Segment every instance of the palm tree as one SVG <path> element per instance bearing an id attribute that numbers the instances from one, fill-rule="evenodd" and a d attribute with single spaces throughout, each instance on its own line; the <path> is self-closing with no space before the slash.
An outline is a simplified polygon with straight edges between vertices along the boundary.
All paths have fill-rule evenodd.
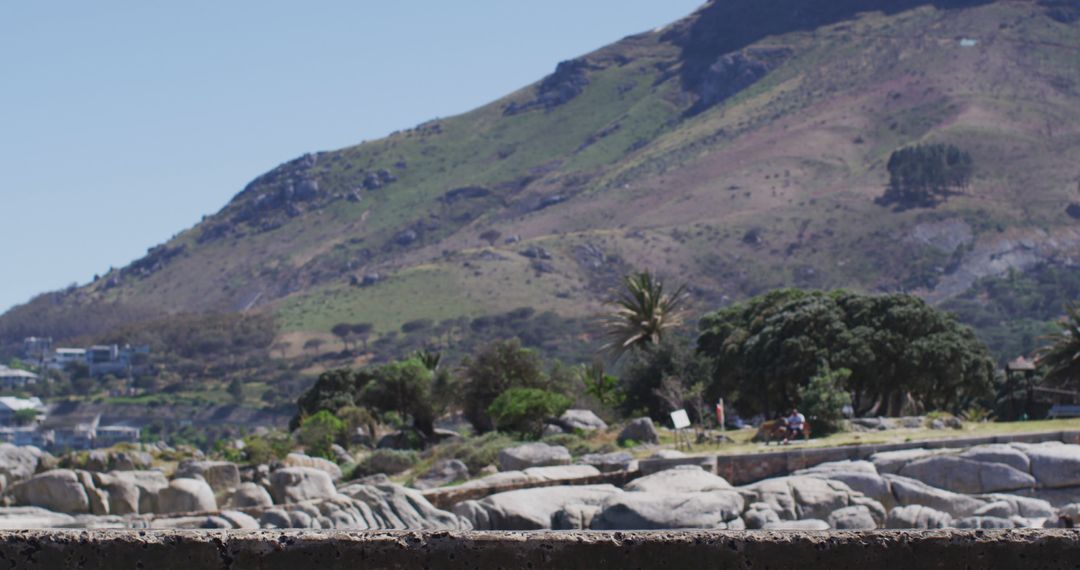
<path id="1" fill-rule="evenodd" d="M 616 359 L 631 349 L 641 349 L 659 345 L 667 331 L 682 324 L 684 314 L 682 305 L 685 300 L 686 285 L 682 285 L 672 293 L 665 293 L 663 283 L 647 271 L 624 276 L 624 288 L 611 302 L 615 309 L 604 321 L 610 341 L 603 349 L 614 352 Z"/>
<path id="2" fill-rule="evenodd" d="M 413 357 L 422 363 L 426 369 L 433 372 L 438 371 L 441 362 L 442 356 L 441 352 L 424 348 L 413 352 Z"/>
<path id="3" fill-rule="evenodd" d="M 1080 381 L 1080 305 L 1070 304 L 1066 306 L 1066 315 L 1059 323 L 1061 330 L 1056 334 L 1045 337 L 1049 344 L 1039 350 L 1038 363 L 1047 367 L 1048 371 L 1045 376 L 1046 380 L 1059 384 L 1065 384 L 1075 381 Z"/>

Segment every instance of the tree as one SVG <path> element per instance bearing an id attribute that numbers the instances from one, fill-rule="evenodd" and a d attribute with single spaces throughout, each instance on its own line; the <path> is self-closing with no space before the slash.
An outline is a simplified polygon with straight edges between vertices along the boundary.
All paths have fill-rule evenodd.
<path id="1" fill-rule="evenodd" d="M 845 291 L 811 292 L 785 288 L 704 316 L 699 323 L 698 351 L 715 359 L 709 396 L 729 399 L 744 413 L 774 415 L 793 404 L 799 388 L 824 369 L 838 370 L 842 368 L 852 370 L 845 387 L 852 394 L 853 406 L 858 414 L 903 414 L 906 402 L 928 409 L 962 410 L 975 401 L 991 396 L 994 384 L 995 365 L 986 347 L 968 327 L 960 325 L 950 314 L 934 309 L 915 296 L 903 294 L 868 296 Z"/>
<path id="2" fill-rule="evenodd" d="M 349 337 L 352 331 L 352 326 L 346 323 L 340 323 L 335 325 L 331 329 L 331 333 L 341 341 L 343 345 L 343 350 L 348 350 L 349 347 L 348 342 Z"/>
<path id="3" fill-rule="evenodd" d="M 523 348 L 517 339 L 506 341 L 496 341 L 481 349 L 475 356 L 466 358 L 462 363 L 463 383 L 461 390 L 461 401 L 466 419 L 481 433 L 494 430 L 494 424 L 488 412 L 488 408 L 500 394 L 512 388 L 547 388 L 547 380 L 539 357 L 534 351 Z"/>
<path id="4" fill-rule="evenodd" d="M 362 344 L 365 351 L 368 351 L 368 340 L 374 329 L 374 325 L 370 323 L 357 323 L 350 326 L 349 332 L 347 336 L 358 338 Z"/>
<path id="5" fill-rule="evenodd" d="M 240 379 L 235 379 L 230 382 L 227 390 L 234 403 L 239 404 L 243 402 L 244 396 L 244 386 Z"/>
<path id="6" fill-rule="evenodd" d="M 378 420 L 374 414 L 366 408 L 357 406 L 346 406 L 339 409 L 335 415 L 345 423 L 346 427 L 346 434 L 350 437 L 360 432 L 362 432 L 373 440 L 377 434 Z"/>
<path id="7" fill-rule="evenodd" d="M 500 431 L 517 433 L 526 438 L 538 439 L 542 435 L 545 419 L 559 416 L 570 407 L 571 401 L 565 396 L 544 390 L 529 388 L 512 388 L 499 395 L 488 408 L 489 414 Z"/>
<path id="8" fill-rule="evenodd" d="M 434 321 L 432 319 L 422 318 L 404 322 L 400 328 L 401 332 L 405 334 L 410 334 L 428 331 L 434 325 Z"/>
<path id="9" fill-rule="evenodd" d="M 669 338 L 651 350 L 632 352 L 623 367 L 620 379 L 621 391 L 621 407 L 625 415 L 645 414 L 656 420 L 664 420 L 673 410 L 685 407 L 700 421 L 700 407 L 698 403 L 701 388 L 708 385 L 712 377 L 713 364 L 707 355 L 695 351 L 679 339 Z"/>
<path id="10" fill-rule="evenodd" d="M 325 342 L 322 338 L 315 337 L 307 340 L 304 344 L 303 347 L 304 350 L 313 352 L 317 354 Z"/>
<path id="11" fill-rule="evenodd" d="M 39 410 L 31 408 L 26 408 L 17 410 L 14 415 L 14 420 L 17 426 L 23 426 L 32 425 L 37 419 L 40 413 Z"/>
<path id="12" fill-rule="evenodd" d="M 799 387 L 797 392 L 800 407 L 812 424 L 814 433 L 826 434 L 836 430 L 844 416 L 844 408 L 851 404 L 851 398 L 844 387 L 851 375 L 851 371 L 846 369 L 832 371 L 825 368 L 810 379 L 806 386 Z"/>
<path id="13" fill-rule="evenodd" d="M 1044 380 L 1061 385 L 1069 385 L 1080 381 L 1080 305 L 1071 304 L 1066 307 L 1066 315 L 1058 324 L 1060 331 L 1053 335 L 1046 337 L 1047 344 L 1039 351 L 1038 364 L 1048 367 Z"/>
<path id="14" fill-rule="evenodd" d="M 90 376 L 77 376 L 72 381 L 72 388 L 76 393 L 84 396 L 90 394 L 98 387 L 98 383 Z"/>
<path id="15" fill-rule="evenodd" d="M 245 444 L 244 453 L 248 462 L 252 464 L 265 464 L 270 463 L 276 459 L 284 459 L 293 449 L 294 443 L 291 437 L 276 431 L 272 431 L 263 435 L 249 435 L 243 439 Z"/>
<path id="16" fill-rule="evenodd" d="M 331 449 L 332 445 L 343 441 L 345 433 L 346 424 L 329 411 L 324 410 L 304 419 L 297 433 L 297 441 L 305 447 L 308 455 L 334 460 L 334 455 Z"/>
<path id="17" fill-rule="evenodd" d="M 663 284 L 650 273 L 646 271 L 629 275 L 624 278 L 624 288 L 611 302 L 615 309 L 605 320 L 605 327 L 611 340 L 605 347 L 618 357 L 631 349 L 654 347 L 659 345 L 668 331 L 681 325 L 683 321 L 682 305 L 685 299 L 685 286 L 680 286 L 672 293 L 665 293 Z"/>
<path id="18" fill-rule="evenodd" d="M 273 344 L 272 349 L 278 351 L 280 358 L 284 359 L 288 350 L 291 346 L 291 344 L 287 342 L 278 342 Z"/>
<path id="19" fill-rule="evenodd" d="M 502 234 L 498 230 L 490 229 L 485 231 L 479 235 L 480 239 L 489 243 L 489 245 L 494 246 L 496 242 Z"/>
<path id="20" fill-rule="evenodd" d="M 882 199 L 883 203 L 895 203 L 907 207 L 930 206 L 935 204 L 939 198 L 947 197 L 951 191 L 967 186 L 971 178 L 973 167 L 971 156 L 953 145 L 937 144 L 930 144 L 903 148 L 892 153 L 887 166 L 890 178 L 888 186 Z"/>
<path id="21" fill-rule="evenodd" d="M 356 405 L 359 393 L 372 379 L 372 375 L 367 371 L 360 371 L 355 373 L 346 369 L 330 370 L 321 374 L 312 387 L 299 397 L 297 402 L 298 408 L 297 413 L 290 422 L 290 429 L 295 430 L 300 426 L 303 418 L 316 414 L 321 411 L 336 412 L 343 407 Z"/>
<path id="22" fill-rule="evenodd" d="M 580 381 L 585 387 L 586 393 L 593 397 L 603 406 L 610 408 L 616 408 L 622 403 L 624 396 L 619 389 L 618 378 L 606 372 L 602 362 L 597 361 L 590 365 L 581 365 L 578 370 Z"/>
<path id="23" fill-rule="evenodd" d="M 403 361 L 391 363 L 374 370 L 373 381 L 367 384 L 360 395 L 359 402 L 373 409 L 383 412 L 394 412 L 403 418 L 408 417 L 412 419 L 413 427 L 426 438 L 434 436 L 434 421 L 441 407 L 434 398 L 435 374 L 416 358 Z"/>
<path id="24" fill-rule="evenodd" d="M 424 349 L 415 351 L 413 358 L 419 361 L 429 370 L 434 372 L 438 370 L 442 359 L 442 354 L 438 351 Z"/>

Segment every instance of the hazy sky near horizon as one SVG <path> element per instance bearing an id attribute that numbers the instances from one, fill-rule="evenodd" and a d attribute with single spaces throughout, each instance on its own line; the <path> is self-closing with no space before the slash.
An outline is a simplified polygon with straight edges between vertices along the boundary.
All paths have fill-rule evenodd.
<path id="1" fill-rule="evenodd" d="M 432 119 L 464 112 L 541 78 L 561 62 L 626 36 L 666 24 L 692 12 L 703 0 L 550 0 L 528 3 L 493 0 L 394 2 L 331 0 L 312 2 L 253 0 L 165 2 L 70 1 L 0 3 L 0 313 L 36 294 L 89 280 L 96 274 L 124 265 L 226 204 L 252 178 L 304 152 L 342 148 Z"/>

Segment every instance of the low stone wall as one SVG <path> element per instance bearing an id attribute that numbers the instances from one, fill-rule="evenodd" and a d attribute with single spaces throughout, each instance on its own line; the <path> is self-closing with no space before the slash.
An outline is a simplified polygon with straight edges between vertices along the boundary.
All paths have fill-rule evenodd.
<path id="1" fill-rule="evenodd" d="M 639 461 L 639 467 L 640 475 L 644 476 L 685 465 L 696 465 L 707 471 L 715 472 L 717 467 L 717 457 L 711 456 L 687 456 L 689 457 L 664 459 L 644 459 Z"/>
<path id="2" fill-rule="evenodd" d="M 800 449 L 797 445 L 783 448 L 783 451 L 735 455 L 720 455 L 716 457 L 716 473 L 735 485 L 742 485 L 773 477 L 784 476 L 794 471 L 827 462 L 866 459 L 875 453 L 920 448 L 963 448 L 986 444 L 1019 442 L 1034 443 L 1049 441 L 1060 441 L 1071 444 L 1080 444 L 1080 430 L 1018 434 L 916 441 L 891 444 L 869 444 L 838 447 Z"/>
<path id="3" fill-rule="evenodd" d="M 1073 568 L 1080 557 L 1080 531 L 1055 531 L 791 532 L 577 532 L 555 533 L 400 532 L 196 531 L 34 531 L 0 532 L 0 563 L 9 568 L 156 569 L 264 569 L 427 568 L 434 569 L 557 568 L 561 569 L 632 568 L 797 568 L 801 570 L 855 568 L 881 570 L 923 568 L 1009 569 L 1016 568 Z"/>

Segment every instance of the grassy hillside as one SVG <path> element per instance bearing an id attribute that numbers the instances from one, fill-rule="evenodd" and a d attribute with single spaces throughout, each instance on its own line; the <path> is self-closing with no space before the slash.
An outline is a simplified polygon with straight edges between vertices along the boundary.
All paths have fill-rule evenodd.
<path id="1" fill-rule="evenodd" d="M 312 337 L 325 340 L 315 352 L 341 349 L 328 330 L 337 322 L 370 323 L 388 351 L 472 333 L 464 321 L 531 306 L 547 328 L 584 347 L 590 339 L 587 327 L 566 325 L 596 312 L 616 278 L 630 268 L 648 268 L 690 284 L 700 310 L 779 286 L 844 287 L 870 291 L 913 290 L 940 304 L 963 298 L 966 316 L 990 300 L 975 293 L 991 279 L 1048 267 L 1073 272 L 1080 243 L 1080 221 L 1066 210 L 1080 199 L 1080 12 L 1075 2 L 980 1 L 826 2 L 716 0 L 676 25 L 634 36 L 560 66 L 549 78 L 481 108 L 345 149 L 307 155 L 256 179 L 226 207 L 129 267 L 111 272 L 83 288 L 47 294 L 0 317 L 0 340 L 10 347 L 26 335 L 105 335 L 119 326 L 175 313 L 250 312 L 275 316 L 280 353 L 298 357 Z M 889 155 L 905 145 L 946 142 L 970 152 L 976 168 L 972 184 L 935 208 L 900 210 L 875 203 L 885 188 Z M 431 318 L 432 330 L 403 344 L 402 324 Z M 1010 335 L 984 314 L 974 322 L 991 336 Z M 1047 319 L 1046 306 L 1010 318 Z M 998 339 L 1003 351 L 1026 345 Z"/>

